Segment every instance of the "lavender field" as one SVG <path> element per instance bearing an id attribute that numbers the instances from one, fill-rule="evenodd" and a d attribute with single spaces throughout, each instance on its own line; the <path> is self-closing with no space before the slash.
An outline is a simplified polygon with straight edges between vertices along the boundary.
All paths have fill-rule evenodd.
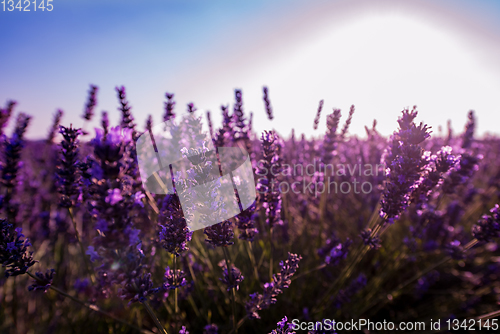
<path id="1" fill-rule="evenodd" d="M 124 86 L 115 88 L 121 124 L 110 124 L 106 111 L 99 115 L 99 89 L 91 85 L 82 117 L 82 128 L 64 122 L 64 113 L 58 110 L 45 140 L 31 141 L 24 137 L 35 125 L 29 115 L 18 111 L 14 101 L 7 102 L 1 109 L 0 263 L 0 333 L 335 333 L 333 329 L 314 327 L 314 323 L 326 324 L 328 319 L 341 322 L 368 318 L 371 322 L 423 322 L 426 328 L 401 332 L 431 332 L 431 322 L 441 321 L 441 332 L 446 332 L 448 323 L 463 332 L 473 329 L 493 333 L 497 328 L 495 317 L 500 316 L 500 249 L 497 242 L 500 235 L 500 138 L 488 136 L 475 138 L 475 112 L 464 113 L 462 129 L 430 129 L 418 114 L 418 108 L 403 109 L 393 122 L 394 134 L 388 138 L 378 133 L 376 120 L 366 126 L 366 137 L 349 134 L 351 119 L 356 117 L 355 106 L 348 110 L 332 109 L 320 100 L 318 109 L 302 113 L 303 120 L 315 128 L 326 121 L 327 131 L 310 140 L 293 131 L 291 137 L 271 130 L 259 134 L 252 129 L 252 114 L 245 108 L 243 91 L 236 89 L 232 105 L 222 106 L 223 124 L 212 124 L 211 115 L 196 109 L 196 105 L 176 105 L 174 94 L 166 93 L 163 120 L 148 119 L 144 127 L 134 123 L 133 101 L 128 102 Z M 253 205 L 233 218 L 194 231 L 189 228 L 178 194 L 153 194 L 142 185 L 135 144 L 138 137 L 164 121 L 185 122 L 183 115 L 195 116 L 197 133 L 179 133 L 180 137 L 201 135 L 204 122 L 215 147 L 243 147 L 251 157 L 257 196 Z M 199 148 L 192 171 L 195 178 L 217 167 L 207 162 L 204 146 Z M 270 94 L 264 87 L 261 111 L 275 122 Z M 351 332 L 384 333 L 383 329 L 366 327 Z M 89 129 L 87 122 L 101 117 L 101 128 Z M 7 132 L 8 123 L 15 125 Z"/>

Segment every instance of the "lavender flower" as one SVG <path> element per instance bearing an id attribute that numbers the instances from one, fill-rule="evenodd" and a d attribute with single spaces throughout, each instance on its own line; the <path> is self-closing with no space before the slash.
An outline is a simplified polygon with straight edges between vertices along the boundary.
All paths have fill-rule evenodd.
<path id="1" fill-rule="evenodd" d="M 5 270 L 5 277 L 14 276 L 25 274 L 28 269 L 35 264 L 32 256 L 33 252 L 28 253 L 27 249 L 31 245 L 28 238 L 24 239 L 24 235 L 22 233 L 22 228 L 15 228 L 16 235 L 12 231 L 12 225 L 8 223 L 5 219 L 0 219 L 0 262 Z"/>
<path id="2" fill-rule="evenodd" d="M 222 128 L 219 129 L 216 135 L 215 144 L 216 147 L 221 147 L 228 146 L 232 141 L 234 137 L 234 131 L 233 127 L 234 121 L 233 117 L 229 114 L 229 110 L 228 106 L 221 106 L 222 115 L 223 117 L 223 121 Z"/>
<path id="3" fill-rule="evenodd" d="M 363 240 L 363 243 L 368 246 L 372 249 L 377 249 L 381 247 L 381 243 L 380 238 L 376 236 L 372 236 L 372 230 L 368 228 L 364 230 L 363 230 L 360 235 Z"/>
<path id="4" fill-rule="evenodd" d="M 78 156 L 79 151 L 78 146 L 79 144 L 78 137 L 81 133 L 81 129 L 75 129 L 71 126 L 68 128 L 61 126 L 60 131 L 63 137 L 63 141 L 61 143 L 61 152 L 60 165 L 57 171 L 59 187 L 59 193 L 61 194 L 60 205 L 67 208 L 74 206 L 76 202 L 77 198 L 80 193 L 79 188 L 80 176 L 78 168 L 77 169 L 79 163 Z"/>
<path id="5" fill-rule="evenodd" d="M 272 281 L 264 284 L 264 294 L 254 293 L 250 295 L 250 299 L 245 306 L 247 313 L 249 317 L 259 319 L 260 317 L 257 311 L 269 308 L 270 305 L 276 303 L 276 297 L 283 292 L 283 290 L 289 287 L 292 277 L 298 269 L 298 264 L 302 257 L 295 254 L 288 253 L 288 258 L 285 262 L 281 261 L 279 265 L 281 268 L 279 273 L 273 275 Z"/>
<path id="6" fill-rule="evenodd" d="M 47 270 L 45 274 L 44 274 L 40 272 L 36 272 L 35 275 L 38 278 L 34 280 L 32 285 L 28 287 L 28 290 L 31 291 L 42 290 L 40 291 L 46 292 L 50 287 L 52 283 L 53 277 L 53 276 L 55 272 L 54 268 L 53 269 Z"/>
<path id="7" fill-rule="evenodd" d="M 82 116 L 82 118 L 88 121 L 90 121 L 92 118 L 94 114 L 94 110 L 96 105 L 97 105 L 97 101 L 96 96 L 98 91 L 98 87 L 94 85 L 90 86 L 89 94 L 87 102 L 85 106 L 84 112 Z"/>
<path id="8" fill-rule="evenodd" d="M 18 102 L 12 101 L 8 101 L 5 108 L 0 108 L 0 138 L 3 134 L 3 130 L 7 124 L 12 114 L 14 108 L 17 103 Z"/>
<path id="9" fill-rule="evenodd" d="M 151 273 L 147 273 L 140 276 L 134 277 L 127 281 L 124 285 L 119 291 L 120 297 L 124 300 L 129 300 L 129 305 L 136 302 L 142 302 L 146 301 L 148 296 L 157 293 L 159 289 L 153 287 L 153 283 L 151 279 Z"/>
<path id="10" fill-rule="evenodd" d="M 325 263 L 333 266 L 338 265 L 340 261 L 346 258 L 348 254 L 349 248 L 352 243 L 352 242 L 348 237 L 344 243 L 340 243 L 340 242 L 330 250 L 330 252 L 326 255 L 325 259 Z"/>
<path id="11" fill-rule="evenodd" d="M 102 114 L 101 125 L 103 129 L 103 136 L 106 137 L 109 132 L 109 121 L 108 114 L 106 111 L 102 111 Z"/>
<path id="12" fill-rule="evenodd" d="M 268 87 L 264 86 L 263 89 L 263 98 L 267 115 L 268 115 L 268 119 L 271 120 L 274 118 L 273 113 L 268 94 Z"/>
<path id="13" fill-rule="evenodd" d="M 223 277 L 218 279 L 221 280 L 227 287 L 227 291 L 229 291 L 234 288 L 239 291 L 239 286 L 242 281 L 243 281 L 244 277 L 239 269 L 232 264 L 231 265 L 231 272 L 229 275 L 228 270 L 225 259 L 223 260 L 218 263 L 218 266 L 222 268 L 223 272 Z"/>
<path id="14" fill-rule="evenodd" d="M 226 247 L 235 243 L 232 240 L 234 236 L 234 233 L 232 229 L 232 223 L 229 221 L 225 221 L 211 226 L 209 226 L 204 229 L 204 233 L 207 237 L 206 242 L 210 244 L 214 247 Z"/>
<path id="15" fill-rule="evenodd" d="M 468 121 L 465 128 L 465 131 L 462 137 L 462 148 L 466 149 L 470 148 L 473 141 L 474 132 L 475 128 L 475 124 L 474 111 L 470 110 L 468 114 Z"/>
<path id="16" fill-rule="evenodd" d="M 266 210 L 266 223 L 272 228 L 273 226 L 282 224 L 281 217 L 281 208 L 282 202 L 280 193 L 273 188 L 276 181 L 276 175 L 282 170 L 279 153 L 281 148 L 281 144 L 278 137 L 274 131 L 264 131 L 261 138 L 262 144 L 262 158 L 259 162 L 259 165 L 257 175 L 262 176 L 258 181 L 257 190 L 259 193 L 259 201 Z"/>
<path id="17" fill-rule="evenodd" d="M 348 238 L 342 244 L 341 240 L 334 235 L 327 239 L 324 246 L 318 249 L 318 255 L 325 258 L 325 263 L 334 266 L 339 264 L 341 260 L 345 259 L 347 257 L 350 245 L 351 245 L 353 241 Z"/>
<path id="18" fill-rule="evenodd" d="M 191 240 L 192 232 L 190 232 L 185 219 L 183 215 L 178 196 L 175 194 L 167 194 L 164 200 L 160 215 L 160 229 L 159 236 L 160 244 L 166 251 L 178 257 L 182 251 L 188 250 L 187 243 Z"/>
<path id="19" fill-rule="evenodd" d="M 58 109 L 55 114 L 53 120 L 53 122 L 46 140 L 48 144 L 53 144 L 54 139 L 56 135 L 56 133 L 59 128 L 59 126 L 61 119 L 63 115 L 63 111 L 60 109 Z"/>
<path id="20" fill-rule="evenodd" d="M 153 118 L 151 114 L 149 114 L 146 120 L 145 127 L 146 131 L 151 132 L 153 127 Z"/>
<path id="21" fill-rule="evenodd" d="M 277 329 L 273 330 L 272 330 L 270 334 L 295 334 L 295 332 L 293 330 L 293 324 L 288 322 L 288 320 L 286 316 L 282 319 L 282 320 L 277 323 Z"/>
<path id="22" fill-rule="evenodd" d="M 457 187 L 466 183 L 478 169 L 478 162 L 482 159 L 482 155 L 475 156 L 468 153 L 462 153 L 458 159 L 457 165 L 450 171 L 449 175 L 445 178 L 443 182 L 442 189 L 444 193 L 449 194 L 454 193 Z"/>
<path id="23" fill-rule="evenodd" d="M 181 287 L 186 285 L 187 283 L 185 276 L 185 274 L 182 270 L 178 269 L 174 271 L 169 268 L 171 267 L 167 267 L 166 269 L 165 267 L 164 282 L 163 289 L 166 290 L 173 290 Z"/>
<path id="24" fill-rule="evenodd" d="M 15 127 L 11 137 L 9 138 L 4 137 L 4 161 L 2 165 L 0 165 L 1 171 L 1 177 L 0 181 L 7 189 L 5 196 L 0 197 L 0 210 L 3 206 L 7 214 L 7 218 L 14 224 L 19 208 L 19 204 L 11 202 L 16 190 L 16 188 L 19 169 L 22 165 L 21 158 L 21 151 L 24 146 L 24 134 L 31 118 L 31 117 L 21 112 L 17 117 Z"/>
<path id="25" fill-rule="evenodd" d="M 416 203 L 417 207 L 419 208 L 427 202 L 431 192 L 435 187 L 443 183 L 443 181 L 447 176 L 449 171 L 454 167 L 457 162 L 455 156 L 451 154 L 452 148 L 448 146 L 444 146 L 438 151 L 436 155 L 432 155 L 430 158 L 429 164 L 420 180 L 419 180 L 415 189 L 412 194 L 412 201 Z"/>
<path id="26" fill-rule="evenodd" d="M 131 108 L 129 105 L 129 103 L 126 99 L 126 93 L 125 88 L 126 87 L 122 86 L 120 87 L 116 87 L 115 89 L 117 93 L 120 105 L 121 106 L 117 109 L 120 110 L 122 114 L 121 127 L 133 130 L 133 137 L 135 137 L 135 127 L 134 118 L 130 112 Z"/>
<path id="27" fill-rule="evenodd" d="M 189 334 L 189 331 L 187 331 L 185 326 L 182 326 L 180 332 L 179 330 L 179 334 Z"/>
<path id="28" fill-rule="evenodd" d="M 500 238 L 500 206 L 496 203 L 495 207 L 490 210 L 491 214 L 489 215 L 483 215 L 481 219 L 474 225 L 472 229 L 472 233 L 475 238 L 481 242 L 490 242 L 494 239 Z"/>
<path id="29" fill-rule="evenodd" d="M 353 114 L 355 110 L 355 109 L 354 105 L 352 105 L 349 112 L 348 117 L 342 129 L 339 137 L 339 141 L 343 141 L 344 140 L 348 130 L 351 123 Z"/>
<path id="30" fill-rule="evenodd" d="M 341 109 L 333 109 L 333 113 L 327 116 L 327 130 L 326 134 L 324 138 L 323 147 L 323 161 L 326 165 L 331 161 L 334 152 L 337 147 L 338 138 L 337 137 L 337 130 L 341 115 Z"/>
<path id="31" fill-rule="evenodd" d="M 254 204 L 236 216 L 237 226 L 240 232 L 239 239 L 248 241 L 253 242 L 255 235 L 259 232 L 255 226 L 255 221 L 258 215 L 255 211 L 254 213 L 255 208 L 255 204 Z"/>
<path id="32" fill-rule="evenodd" d="M 23 113 L 20 113 L 17 118 L 15 127 L 11 138 L 4 138 L 4 162 L 1 168 L 1 180 L 3 185 L 10 190 L 4 200 L 5 205 L 9 203 L 11 194 L 16 184 L 16 180 L 20 165 L 21 155 L 21 150 L 24 146 L 24 134 L 30 121 L 31 117 Z"/>
<path id="33" fill-rule="evenodd" d="M 218 326 L 215 324 L 209 324 L 204 327 L 204 329 L 203 334 L 218 334 Z"/>
<path id="34" fill-rule="evenodd" d="M 235 102 L 233 110 L 233 114 L 235 127 L 235 133 L 234 140 L 240 139 L 245 140 L 249 138 L 248 135 L 247 128 L 245 123 L 246 119 L 244 116 L 243 110 L 242 91 L 236 88 L 235 93 Z"/>
<path id="35" fill-rule="evenodd" d="M 211 139 L 214 140 L 214 133 L 213 124 L 211 119 L 211 115 L 210 111 L 207 111 L 206 114 L 209 130 L 210 136 Z"/>
<path id="36" fill-rule="evenodd" d="M 320 100 L 317 112 L 315 117 L 313 126 L 314 130 L 317 130 L 319 123 L 322 109 L 324 104 L 324 100 Z"/>
<path id="37" fill-rule="evenodd" d="M 400 129 L 393 135 L 389 149 L 386 153 L 385 162 L 387 169 L 387 180 L 381 204 L 380 216 L 385 217 L 385 221 L 390 223 L 399 218 L 400 213 L 408 207 L 410 195 L 414 188 L 417 181 L 419 180 L 424 169 L 427 164 L 427 160 L 423 154 L 423 149 L 418 145 L 430 136 L 427 125 L 421 123 L 418 127 L 413 121 L 418 114 L 414 107 L 411 112 L 407 109 L 403 110 L 402 115 L 398 121 Z"/>
<path id="38" fill-rule="evenodd" d="M 173 99 L 175 95 L 167 92 L 165 95 L 166 99 L 167 97 L 167 102 L 164 103 L 165 107 L 165 113 L 163 117 L 164 122 L 168 121 L 174 118 L 175 116 L 174 110 L 175 102 Z"/>

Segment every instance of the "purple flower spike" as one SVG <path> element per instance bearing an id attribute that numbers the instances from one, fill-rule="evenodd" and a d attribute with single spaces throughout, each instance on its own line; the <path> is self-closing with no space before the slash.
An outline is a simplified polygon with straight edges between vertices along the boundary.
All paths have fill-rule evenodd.
<path id="1" fill-rule="evenodd" d="M 87 102 L 85 106 L 84 112 L 82 116 L 82 118 L 88 121 L 90 121 L 92 118 L 94 114 L 94 110 L 96 105 L 97 105 L 97 100 L 96 96 L 98 91 L 98 87 L 94 85 L 90 86 L 89 94 Z"/>
<path id="2" fill-rule="evenodd" d="M 124 283 L 120 291 L 120 297 L 124 300 L 129 300 L 129 304 L 136 302 L 143 302 L 147 300 L 147 296 L 151 295 L 158 292 L 160 288 L 154 288 L 150 272 L 141 276 L 134 277 Z"/>
<path id="3" fill-rule="evenodd" d="M 178 196 L 168 194 L 164 200 L 160 215 L 159 236 L 160 245 L 167 251 L 175 256 L 179 256 L 181 252 L 188 250 L 187 243 L 192 239 L 192 233 L 187 226 L 187 224 L 183 215 Z"/>
<path id="4" fill-rule="evenodd" d="M 234 236 L 234 233 L 232 229 L 232 223 L 229 221 L 226 221 L 204 228 L 204 233 L 207 237 L 206 242 L 210 244 L 214 247 L 226 247 L 235 243 L 232 240 Z"/>
<path id="5" fill-rule="evenodd" d="M 302 258 L 300 255 L 288 253 L 288 260 L 280 262 L 281 271 L 273 276 L 272 282 L 263 284 L 264 294 L 254 293 L 250 295 L 250 299 L 245 306 L 248 316 L 253 319 L 259 319 L 260 317 L 258 311 L 269 308 L 271 304 L 276 303 L 278 294 L 283 293 L 283 290 L 289 287 L 292 277 L 298 269 L 298 264 Z"/>
<path id="6" fill-rule="evenodd" d="M 391 223 L 398 219 L 400 214 L 405 210 L 409 203 L 410 196 L 418 180 L 420 179 L 428 161 L 423 149 L 418 145 L 426 139 L 430 137 L 429 128 L 421 123 L 418 126 L 413 122 L 417 114 L 415 106 L 411 112 L 407 109 L 403 110 L 402 115 L 398 121 L 400 127 L 399 131 L 394 133 L 390 146 L 386 153 L 384 160 L 387 168 L 387 180 L 382 199 L 381 204 L 380 216 L 385 218 L 387 223 Z"/>
<path id="7" fill-rule="evenodd" d="M 71 126 L 68 128 L 60 125 L 60 132 L 63 137 L 61 144 L 61 152 L 60 165 L 58 168 L 57 172 L 59 184 L 59 191 L 61 195 L 60 206 L 68 208 L 74 206 L 80 193 L 79 189 L 81 176 L 78 168 L 79 164 L 78 154 L 80 149 L 78 149 L 79 143 L 78 138 L 81 134 L 81 129 L 75 129 Z"/>

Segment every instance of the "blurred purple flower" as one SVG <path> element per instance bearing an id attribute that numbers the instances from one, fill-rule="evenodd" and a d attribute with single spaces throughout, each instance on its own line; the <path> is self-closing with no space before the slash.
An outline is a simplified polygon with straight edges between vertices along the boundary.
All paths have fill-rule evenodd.
<path id="1" fill-rule="evenodd" d="M 0 262 L 5 270 L 5 277 L 14 276 L 25 274 L 28 269 L 35 264 L 32 256 L 33 252 L 28 253 L 27 249 L 31 245 L 28 238 L 24 239 L 24 235 L 22 233 L 22 228 L 15 228 L 15 235 L 12 231 L 12 225 L 8 223 L 5 219 L 0 219 Z"/>
<path id="2" fill-rule="evenodd" d="M 218 334 L 218 326 L 215 324 L 209 324 L 204 327 L 204 329 L 203 334 Z"/>
<path id="3" fill-rule="evenodd" d="M 282 319 L 282 320 L 277 323 L 277 329 L 273 330 L 272 330 L 270 334 L 295 334 L 295 332 L 293 330 L 293 324 L 288 322 L 288 320 L 286 316 Z"/>
<path id="4" fill-rule="evenodd" d="M 223 260 L 218 263 L 218 266 L 222 268 L 223 272 L 223 277 L 218 279 L 220 280 L 226 285 L 227 289 L 227 291 L 229 291 L 233 288 L 234 288 L 239 291 L 239 286 L 242 281 L 243 281 L 244 277 L 239 269 L 232 264 L 231 265 L 231 272 L 229 276 L 227 265 L 225 260 Z"/>
<path id="5" fill-rule="evenodd" d="M 42 290 L 40 291 L 46 292 L 50 287 L 52 283 L 53 277 L 53 276 L 55 272 L 54 268 L 53 269 L 47 270 L 45 274 L 44 274 L 40 272 L 36 272 L 35 275 L 38 278 L 34 280 L 32 285 L 28 287 L 28 290 L 31 291 Z"/>

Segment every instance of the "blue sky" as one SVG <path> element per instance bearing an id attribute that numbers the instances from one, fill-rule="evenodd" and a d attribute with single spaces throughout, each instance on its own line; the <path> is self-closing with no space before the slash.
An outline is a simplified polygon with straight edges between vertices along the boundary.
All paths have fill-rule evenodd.
<path id="1" fill-rule="evenodd" d="M 500 29 L 495 22 L 500 22 L 500 9 L 497 1 L 409 1 L 404 6 L 395 1 L 308 1 L 290 0 L 260 1 L 139 1 L 53 0 L 53 12 L 15 12 L 0 11 L 0 104 L 11 98 L 19 102 L 17 111 L 25 111 L 34 117 L 28 133 L 28 138 L 41 138 L 46 134 L 56 108 L 64 109 L 63 124 L 83 125 L 81 116 L 89 84 L 100 86 L 96 118 L 87 128 L 98 124 L 101 110 L 107 110 L 115 124 L 119 118 L 114 86 L 125 85 L 137 123 L 142 127 L 147 114 L 152 114 L 157 123 L 161 118 L 165 91 L 176 93 L 177 112 L 185 112 L 185 103 L 194 102 L 201 111 L 211 110 L 217 123 L 220 105 L 232 102 L 234 88 L 242 88 L 246 112 L 253 111 L 255 128 L 259 131 L 275 128 L 286 137 L 294 127 L 298 133 L 313 134 L 312 124 L 319 99 L 325 99 L 325 113 L 337 106 L 347 113 L 350 103 L 358 107 L 352 125 L 352 132 L 362 134 L 363 127 L 377 117 L 382 133 L 389 134 L 396 126 L 396 117 L 402 108 L 418 104 L 420 111 L 420 119 L 429 122 L 434 128 L 451 118 L 456 131 L 462 130 L 468 109 L 476 109 L 480 133 L 499 132 L 500 104 L 495 102 L 495 92 L 500 91 L 500 68 L 495 60 L 500 58 Z M 276 117 L 271 123 L 266 118 L 261 97 L 262 85 L 268 85 Z M 324 131 L 325 115 L 316 135 Z M 401 56 L 393 56 L 401 50 Z"/>

